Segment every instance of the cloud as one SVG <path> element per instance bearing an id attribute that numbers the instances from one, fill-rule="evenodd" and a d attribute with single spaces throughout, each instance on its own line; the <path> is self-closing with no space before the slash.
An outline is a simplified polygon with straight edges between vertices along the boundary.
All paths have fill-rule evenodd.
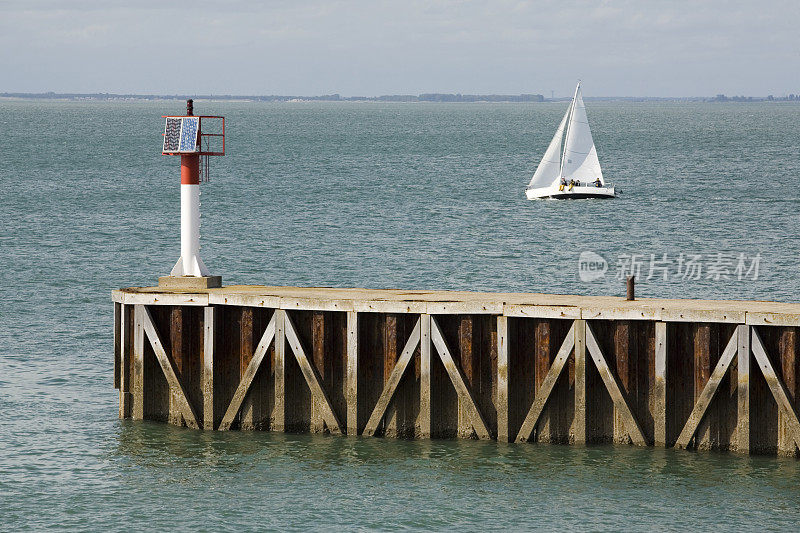
<path id="1" fill-rule="evenodd" d="M 578 76 L 585 80 L 587 95 L 640 95 L 757 94 L 798 92 L 800 78 L 796 67 L 800 49 L 796 35 L 800 3 L 773 1 L 768 10 L 761 4 L 737 1 L 676 2 L 592 1 L 426 1 L 388 2 L 320 1 L 300 2 L 278 1 L 185 2 L 96 0 L 53 1 L 49 0 L 8 0 L 0 8 L 0 67 L 5 72 L 0 90 L 46 91 L 201 92 L 249 94 L 306 94 L 332 92 L 347 94 L 415 93 L 433 91 L 488 92 L 568 92 Z"/>

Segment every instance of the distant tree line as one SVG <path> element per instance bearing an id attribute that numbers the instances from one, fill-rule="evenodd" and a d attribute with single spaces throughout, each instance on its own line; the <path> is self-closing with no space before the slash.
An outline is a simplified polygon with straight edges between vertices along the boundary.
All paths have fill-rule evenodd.
<path id="1" fill-rule="evenodd" d="M 776 97 L 772 95 L 768 95 L 767 97 L 737 96 L 731 96 L 729 97 L 724 94 L 719 94 L 709 100 L 715 102 L 740 102 L 767 101 L 791 101 L 800 100 L 800 95 L 790 94 L 788 96 Z"/>
<path id="2" fill-rule="evenodd" d="M 480 101 L 499 102 L 544 102 L 544 97 L 540 94 L 500 95 L 496 94 L 486 95 L 456 94 L 426 93 L 418 96 L 418 101 L 443 102 L 476 102 Z"/>
<path id="3" fill-rule="evenodd" d="M 13 98 L 40 99 L 67 99 L 118 100 L 123 99 L 146 100 L 183 100 L 188 98 L 214 100 L 281 102 L 298 101 L 372 101 L 395 102 L 544 102 L 544 97 L 540 94 L 531 94 L 509 95 L 493 94 L 489 95 L 465 94 L 431 93 L 416 95 L 386 95 L 374 97 L 360 96 L 353 96 L 345 97 L 338 94 L 331 94 L 315 96 L 287 95 L 177 95 L 152 95 L 97 93 L 57 93 L 53 92 L 39 93 L 7 93 L 0 93 L 0 97 Z"/>

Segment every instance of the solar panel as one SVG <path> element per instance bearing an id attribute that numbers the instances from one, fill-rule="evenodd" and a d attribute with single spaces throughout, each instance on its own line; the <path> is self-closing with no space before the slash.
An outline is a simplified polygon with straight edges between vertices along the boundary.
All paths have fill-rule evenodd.
<path id="1" fill-rule="evenodd" d="M 199 121 L 199 117 L 184 117 L 182 120 L 180 139 L 180 145 L 179 152 L 195 152 L 197 149 L 197 141 Z"/>
<path id="2" fill-rule="evenodd" d="M 199 129 L 199 117 L 188 116 L 190 117 L 167 117 L 165 125 L 164 140 L 162 151 L 164 153 L 193 153 L 198 151 L 197 144 Z"/>
<path id="3" fill-rule="evenodd" d="M 177 152 L 180 145 L 180 138 L 182 119 L 174 117 L 166 117 L 164 141 L 162 152 L 168 153 L 169 152 Z"/>

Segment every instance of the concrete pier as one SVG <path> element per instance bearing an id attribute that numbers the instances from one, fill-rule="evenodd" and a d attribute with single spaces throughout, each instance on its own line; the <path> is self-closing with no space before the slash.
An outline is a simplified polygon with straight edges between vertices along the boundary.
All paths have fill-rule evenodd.
<path id="1" fill-rule="evenodd" d="M 797 412 L 800 375 L 800 304 L 764 302 L 636 299 L 537 294 L 235 286 L 189 292 L 161 287 L 114 290 L 115 385 L 120 391 L 119 417 L 154 420 L 209 430 L 248 429 L 412 438 L 469 438 L 577 444 L 607 442 L 631 445 L 726 450 L 741 453 L 797 456 L 800 434 Z"/>

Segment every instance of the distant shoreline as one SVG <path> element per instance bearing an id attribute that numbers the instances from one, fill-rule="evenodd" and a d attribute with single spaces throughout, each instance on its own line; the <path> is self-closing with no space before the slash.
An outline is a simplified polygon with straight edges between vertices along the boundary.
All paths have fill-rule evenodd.
<path id="1" fill-rule="evenodd" d="M 540 94 L 524 94 L 514 95 L 492 94 L 426 93 L 415 95 L 349 96 L 336 94 L 313 96 L 271 95 L 251 95 L 247 96 L 233 95 L 164 95 L 142 94 L 86 93 L 63 93 L 47 92 L 43 93 L 5 92 L 0 94 L 0 99 L 43 100 L 102 101 L 136 100 L 145 101 L 164 101 L 194 99 L 200 101 L 284 102 L 288 103 L 303 102 L 390 102 L 411 103 L 420 102 L 443 103 L 536 103 L 569 101 L 571 96 L 547 98 Z M 720 94 L 712 97 L 707 96 L 687 97 L 647 97 L 617 96 L 583 97 L 587 101 L 666 102 L 729 102 L 800 101 L 800 95 L 790 94 L 786 96 L 728 96 Z"/>

